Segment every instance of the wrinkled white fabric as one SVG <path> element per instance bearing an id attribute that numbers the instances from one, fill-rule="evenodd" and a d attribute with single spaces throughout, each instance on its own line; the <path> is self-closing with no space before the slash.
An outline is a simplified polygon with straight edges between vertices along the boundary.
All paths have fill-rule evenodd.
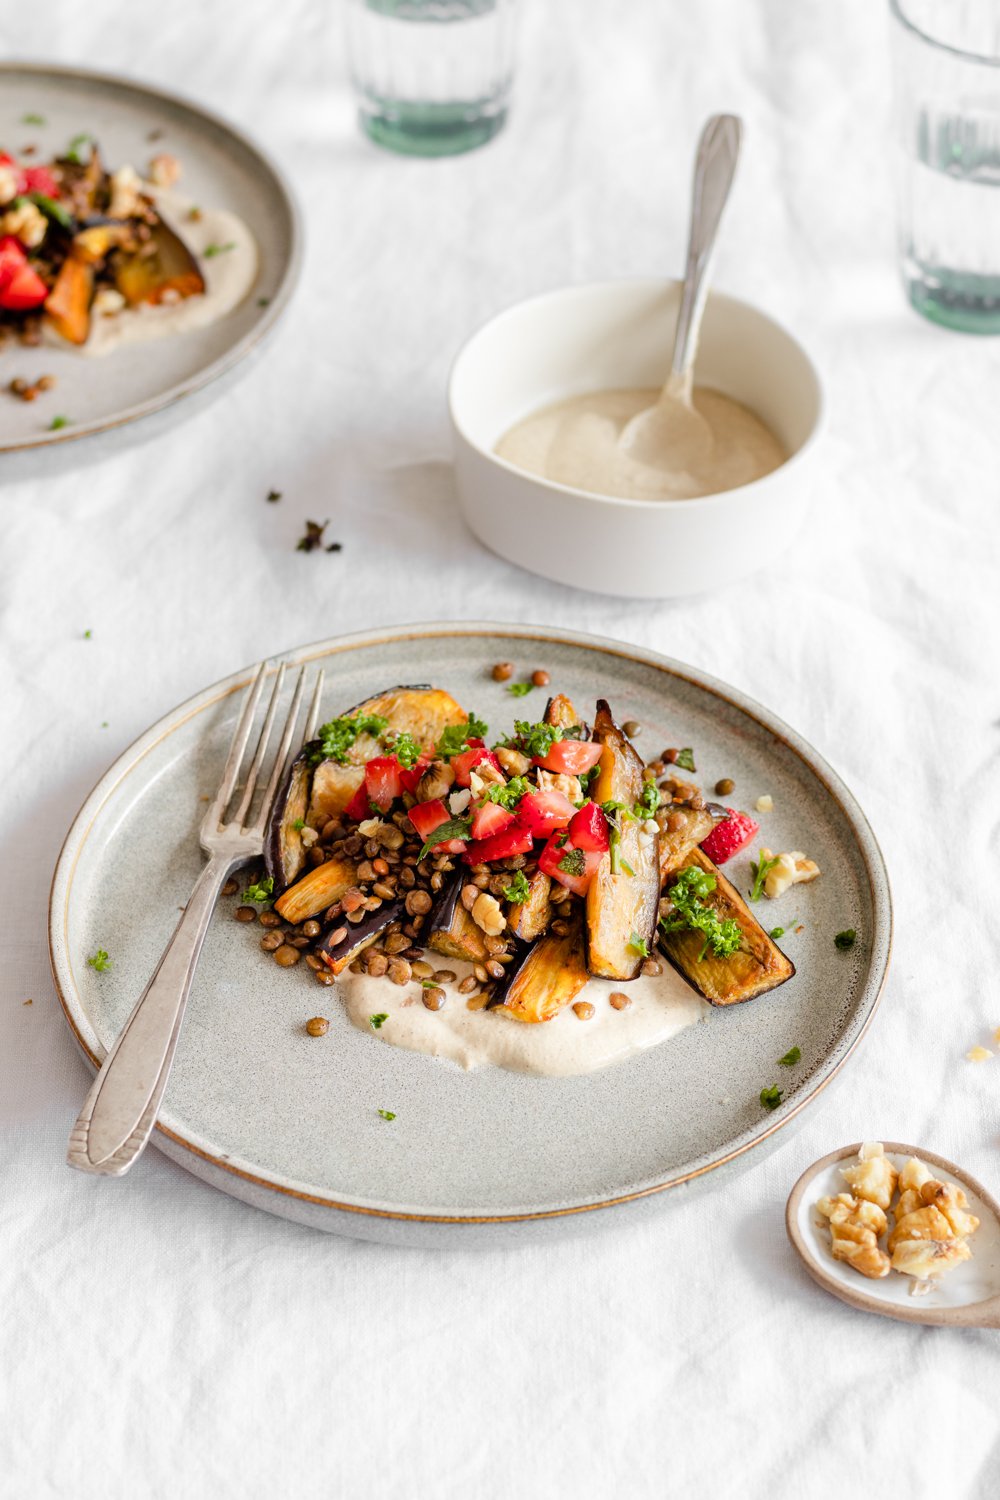
<path id="1" fill-rule="evenodd" d="M 963 1055 L 998 1026 L 996 855 L 1000 836 L 997 417 L 1000 342 L 941 333 L 907 310 L 894 275 L 886 9 L 870 0 L 806 6 L 784 1 L 533 0 L 525 9 L 515 108 L 505 134 L 486 150 L 441 163 L 394 159 L 359 138 L 347 91 L 336 7 L 314 0 L 158 6 L 52 3 L 0 8 L 0 53 L 120 69 L 200 97 L 265 140 L 296 181 L 310 232 L 303 285 L 278 337 L 226 397 L 154 441 L 70 471 L 0 484 L 0 679 L 4 872 L 0 1095 L 0 1494 L 19 1500 L 106 1497 L 501 1497 L 929 1495 L 995 1496 L 1000 1490 L 998 1333 L 926 1330 L 867 1319 L 818 1292 L 791 1256 L 781 1218 L 787 1191 L 805 1164 L 838 1144 L 869 1135 L 927 1143 L 1000 1187 L 1000 1055 L 977 1069 Z M 835 763 L 868 811 L 890 862 L 898 917 L 894 964 L 883 1005 L 844 1082 L 768 1160 L 707 1199 L 669 1204 L 655 1222 L 574 1241 L 483 1253 L 391 1251 L 299 1229 L 216 1194 L 154 1152 L 121 1184 L 81 1178 L 64 1167 L 65 1141 L 88 1081 L 56 1003 L 45 956 L 46 894 L 61 838 L 83 796 L 112 758 L 147 724 L 200 686 L 267 652 L 340 631 L 398 621 L 473 616 L 574 626 L 662 649 L 733 682 L 779 711 Z M 713 596 L 660 605 L 595 597 L 542 582 L 483 552 L 455 516 L 444 395 L 448 363 L 471 328 L 518 297 L 571 280 L 679 269 L 686 230 L 688 170 L 701 118 L 720 107 L 745 116 L 746 152 L 718 254 L 716 284 L 768 307 L 816 352 L 829 396 L 829 433 L 816 466 L 816 510 L 806 536 L 756 579 L 730 587 L 723 537 Z M 304 518 L 329 519 L 341 555 L 295 552 Z"/>

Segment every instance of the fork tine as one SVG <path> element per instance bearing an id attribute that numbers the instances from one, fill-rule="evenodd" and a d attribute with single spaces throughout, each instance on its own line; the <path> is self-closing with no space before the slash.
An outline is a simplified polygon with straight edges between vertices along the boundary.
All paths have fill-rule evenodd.
<path id="1" fill-rule="evenodd" d="M 304 665 L 299 672 L 291 704 L 287 716 L 281 741 L 278 748 L 259 812 L 252 831 L 256 833 L 262 833 L 270 813 L 276 791 L 284 772 L 293 740 L 295 728 L 305 690 L 306 676 L 306 669 Z"/>
<path id="2" fill-rule="evenodd" d="M 213 802 L 206 812 L 204 822 L 205 829 L 219 825 L 235 786 L 238 773 L 263 688 L 269 664 L 266 659 L 258 666 L 234 732 L 218 792 Z"/>
<path id="3" fill-rule="evenodd" d="M 286 668 L 283 662 L 277 670 L 270 700 L 257 744 L 253 760 L 247 775 L 241 799 L 232 820 L 241 827 L 244 823 L 251 804 L 261 766 L 263 762 L 284 682 Z"/>
<path id="4" fill-rule="evenodd" d="M 320 711 L 320 704 L 325 677 L 324 669 L 320 669 L 317 674 L 313 696 L 303 733 L 303 743 L 307 743 L 315 737 Z"/>

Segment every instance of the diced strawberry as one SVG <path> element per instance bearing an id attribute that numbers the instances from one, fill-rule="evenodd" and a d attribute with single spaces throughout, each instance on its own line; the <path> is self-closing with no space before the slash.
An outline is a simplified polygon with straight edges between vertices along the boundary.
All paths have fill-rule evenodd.
<path id="1" fill-rule="evenodd" d="M 388 812 L 394 800 L 402 795 L 401 767 L 397 758 L 392 755 L 374 757 L 367 762 L 365 769 L 365 780 L 369 801 L 382 812 Z"/>
<path id="2" fill-rule="evenodd" d="M 344 816 L 352 821 L 359 822 L 369 818 L 371 814 L 366 781 L 363 779 L 354 795 L 344 809 Z"/>
<path id="3" fill-rule="evenodd" d="M 755 838 L 759 830 L 759 824 L 747 813 L 728 808 L 728 817 L 718 824 L 701 843 L 701 850 L 717 865 L 721 865 L 742 849 Z"/>
<path id="4" fill-rule="evenodd" d="M 564 886 L 578 895 L 584 896 L 603 857 L 603 850 L 586 850 L 575 847 L 568 839 L 561 843 L 562 834 L 556 831 L 549 839 L 539 859 L 539 869 Z"/>
<path id="5" fill-rule="evenodd" d="M 41 194 L 56 200 L 60 194 L 59 185 L 48 167 L 42 166 L 29 166 L 21 168 L 18 189 L 19 193 L 27 195 L 33 193 Z"/>
<path id="6" fill-rule="evenodd" d="M 438 827 L 452 816 L 442 799 L 435 799 L 430 801 L 419 803 L 409 810 L 408 816 L 419 837 L 424 840 Z"/>
<path id="7" fill-rule="evenodd" d="M 475 743 L 470 742 L 470 748 L 453 757 L 450 763 L 455 776 L 455 782 L 458 787 L 469 787 L 471 772 L 474 768 L 484 762 L 489 764 L 502 774 L 502 769 L 496 755 L 480 741 Z"/>
<path id="8" fill-rule="evenodd" d="M 606 817 L 599 805 L 593 802 L 587 802 L 574 816 L 569 824 L 569 838 L 576 848 L 603 852 L 609 848 L 610 840 L 609 825 Z"/>
<path id="9" fill-rule="evenodd" d="M 500 833 L 516 821 L 514 813 L 492 802 L 487 802 L 474 809 L 471 828 L 471 835 L 474 840 L 482 840 Z"/>
<path id="10" fill-rule="evenodd" d="M 465 862 L 471 865 L 484 864 L 530 852 L 532 848 L 532 838 L 530 833 L 516 820 L 501 832 L 482 840 L 470 843 L 463 856 Z"/>
<path id="11" fill-rule="evenodd" d="M 564 739 L 554 742 L 546 756 L 534 758 L 534 764 L 552 772 L 573 775 L 582 775 L 597 764 L 602 752 L 601 743 L 571 739 Z"/>
<path id="12" fill-rule="evenodd" d="M 418 782 L 433 758 L 427 753 L 422 753 L 411 768 L 401 767 L 400 774 L 400 779 L 403 790 L 414 796 Z"/>
<path id="13" fill-rule="evenodd" d="M 6 235 L 0 238 L 0 308 L 13 311 L 27 310 L 42 305 L 48 294 L 48 288 L 43 280 L 29 265 L 24 248 L 15 236 Z"/>
<path id="14" fill-rule="evenodd" d="M 552 790 L 527 793 L 518 804 L 518 820 L 534 837 L 545 838 L 554 830 L 567 827 L 576 812 L 574 804 L 561 792 Z"/>

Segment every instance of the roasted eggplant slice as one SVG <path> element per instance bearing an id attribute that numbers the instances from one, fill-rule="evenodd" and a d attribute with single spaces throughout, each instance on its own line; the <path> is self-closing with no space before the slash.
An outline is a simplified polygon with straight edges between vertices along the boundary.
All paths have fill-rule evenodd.
<path id="1" fill-rule="evenodd" d="M 445 728 L 465 722 L 468 716 L 458 703 L 445 691 L 426 685 L 400 685 L 366 700 L 338 716 L 349 718 L 359 714 L 376 715 L 387 720 L 390 729 L 397 734 L 408 732 L 421 749 L 429 752 L 435 748 Z M 379 742 L 371 735 L 360 735 L 350 751 L 347 764 L 325 759 L 316 766 L 307 822 L 320 830 L 326 822 L 343 811 L 362 782 L 364 762 L 382 752 Z"/>
<path id="2" fill-rule="evenodd" d="M 588 968 L 593 975 L 623 981 L 635 978 L 642 962 L 642 944 L 652 947 L 660 887 L 658 834 L 640 842 L 641 823 L 622 814 L 617 820 L 611 851 L 603 855 L 586 895 Z M 606 701 L 598 700 L 593 737 L 603 745 L 597 776 L 588 793 L 597 802 L 620 801 L 629 812 L 641 796 L 644 764 L 614 719 Z"/>
<path id="3" fill-rule="evenodd" d="M 659 848 L 661 887 L 669 874 L 680 866 L 690 852 L 705 839 L 719 820 L 709 808 L 696 809 L 685 806 L 672 805 L 668 802 L 657 811 L 656 819 L 659 825 Z M 675 824 L 673 828 L 667 828 L 668 817 Z"/>
<path id="4" fill-rule="evenodd" d="M 45 311 L 57 333 L 72 344 L 81 345 L 85 343 L 90 330 L 90 309 L 94 288 L 94 274 L 92 266 L 70 254 L 64 261 L 45 303 Z"/>
<path id="5" fill-rule="evenodd" d="M 533 942 L 545 933 L 552 918 L 552 907 L 550 899 L 551 878 L 539 869 L 529 881 L 529 894 L 525 902 L 511 905 L 508 915 L 509 928 L 516 938 L 525 942 Z"/>
<path id="6" fill-rule="evenodd" d="M 391 923 L 400 919 L 405 913 L 404 902 L 387 902 L 375 911 L 367 913 L 360 923 L 353 925 L 341 923 L 335 924 L 317 947 L 317 953 L 325 965 L 336 975 L 342 973 L 358 955 L 376 941 Z M 339 932 L 344 932 L 343 938 L 337 942 L 331 941 Z"/>
<path id="7" fill-rule="evenodd" d="M 182 239 L 161 219 L 151 227 L 150 239 L 134 253 L 124 253 L 115 260 L 114 275 L 116 288 L 131 307 L 141 304 L 157 304 L 200 294 L 205 291 L 205 282 L 196 260 Z"/>
<path id="8" fill-rule="evenodd" d="M 316 915 L 340 899 L 356 880 L 356 867 L 351 861 L 340 859 L 331 859 L 313 868 L 285 891 L 274 903 L 274 908 L 285 921 L 298 924 Z"/>
<path id="9" fill-rule="evenodd" d="M 489 956 L 485 943 L 484 934 L 461 902 L 461 893 L 464 882 L 463 874 L 459 871 L 449 884 L 444 888 L 430 912 L 423 933 L 426 944 L 431 950 L 444 956 L 474 963 L 483 963 Z"/>
<path id="10" fill-rule="evenodd" d="M 549 698 L 544 715 L 544 722 L 550 725 L 560 727 L 564 729 L 577 726 L 580 722 L 579 717 L 571 700 L 562 693 Z"/>
<path id="11" fill-rule="evenodd" d="M 266 871 L 273 881 L 275 891 L 284 891 L 297 877 L 305 864 L 306 852 L 299 825 L 304 824 L 308 807 L 312 775 L 312 768 L 306 755 L 301 752 L 289 769 L 284 782 L 275 799 L 265 841 L 264 856 Z"/>
<path id="12" fill-rule="evenodd" d="M 741 896 L 703 851 L 695 846 L 674 872 L 675 876 L 688 866 L 695 866 L 716 877 L 716 888 L 704 897 L 704 903 L 712 907 L 722 920 L 734 919 L 741 929 L 741 940 L 738 949 L 726 958 L 715 957 L 710 950 L 701 958 L 705 940 L 698 931 L 680 931 L 668 935 L 658 930 L 658 947 L 678 972 L 713 1006 L 726 1006 L 745 1002 L 782 984 L 794 975 L 796 969 L 760 925 Z"/>
<path id="13" fill-rule="evenodd" d="M 588 976 L 582 918 L 577 914 L 565 935 L 550 934 L 537 941 L 505 981 L 505 991 L 502 1003 L 508 1014 L 523 1022 L 538 1023 L 551 1020 L 575 998 L 587 982 Z"/>

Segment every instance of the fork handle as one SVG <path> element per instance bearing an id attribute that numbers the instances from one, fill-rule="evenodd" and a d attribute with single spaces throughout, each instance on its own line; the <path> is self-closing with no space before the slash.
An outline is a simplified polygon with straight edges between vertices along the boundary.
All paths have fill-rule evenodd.
<path id="1" fill-rule="evenodd" d="M 183 913 L 151 979 L 101 1067 L 69 1138 L 68 1165 L 87 1172 L 120 1177 L 143 1151 L 153 1129 L 167 1082 L 198 959 L 222 885 L 239 861 L 214 856 L 203 868 Z"/>

